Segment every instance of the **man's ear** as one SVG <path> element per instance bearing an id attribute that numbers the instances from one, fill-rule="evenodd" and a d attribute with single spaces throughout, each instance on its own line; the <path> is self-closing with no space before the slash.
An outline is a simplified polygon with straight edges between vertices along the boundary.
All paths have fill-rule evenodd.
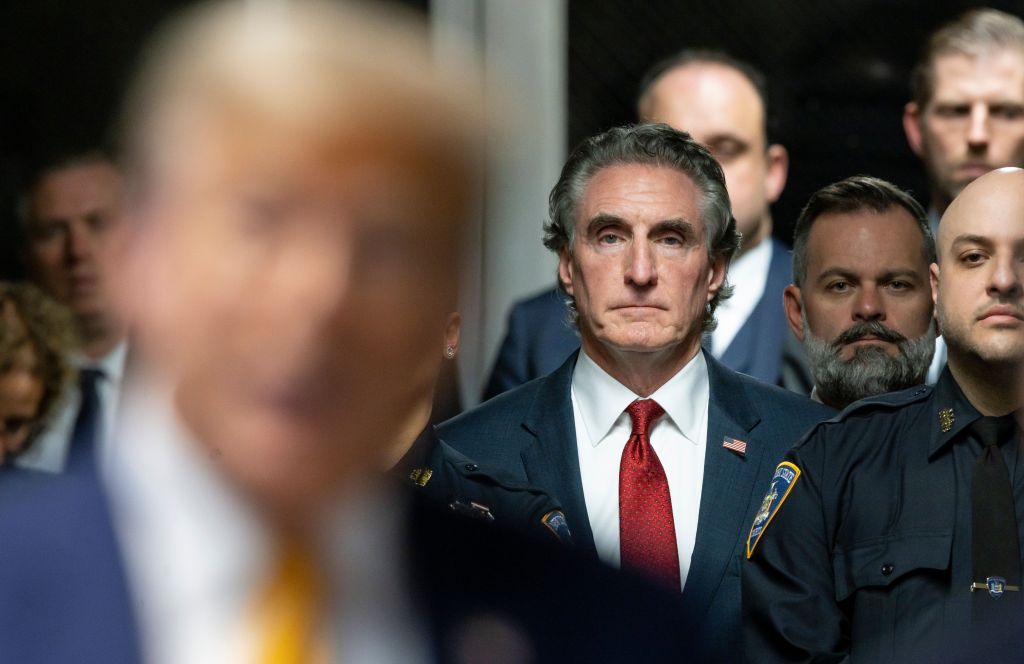
<path id="1" fill-rule="evenodd" d="M 908 102 L 905 106 L 902 121 L 907 141 L 912 151 L 919 157 L 923 156 L 921 122 L 921 110 L 916 102 Z"/>
<path id="2" fill-rule="evenodd" d="M 444 340 L 443 344 L 445 349 L 452 348 L 454 352 L 458 352 L 460 338 L 461 324 L 461 315 L 457 312 L 452 312 L 448 317 L 445 329 Z"/>
<path id="3" fill-rule="evenodd" d="M 804 335 L 803 316 L 804 316 L 801 290 L 795 284 L 790 284 L 784 289 L 783 302 L 786 315 L 787 321 L 792 331 L 799 341 L 804 342 L 805 333 Z"/>
<path id="4" fill-rule="evenodd" d="M 559 279 L 565 291 L 570 295 L 574 296 L 573 287 L 573 268 L 571 255 L 568 249 L 563 248 L 559 253 L 559 264 L 558 271 Z"/>
<path id="5" fill-rule="evenodd" d="M 709 302 L 718 292 L 725 281 L 727 272 L 726 265 L 726 261 L 724 256 L 719 256 L 712 264 L 709 272 L 708 293 Z"/>
<path id="6" fill-rule="evenodd" d="M 766 154 L 767 165 L 765 183 L 765 194 L 769 203 L 775 203 L 784 189 L 788 176 L 788 170 L 789 162 L 788 153 L 785 147 L 779 144 L 773 144 L 768 147 Z"/>

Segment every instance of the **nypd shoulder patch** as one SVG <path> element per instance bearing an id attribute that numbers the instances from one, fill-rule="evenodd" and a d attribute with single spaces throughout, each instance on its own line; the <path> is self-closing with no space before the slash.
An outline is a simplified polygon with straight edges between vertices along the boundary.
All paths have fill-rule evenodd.
<path id="1" fill-rule="evenodd" d="M 561 543 L 570 545 L 573 543 L 571 533 L 566 519 L 564 513 L 560 510 L 552 510 L 544 515 L 541 520 L 544 525 L 548 528 Z"/>
<path id="2" fill-rule="evenodd" d="M 788 461 L 783 461 L 777 466 L 767 493 L 763 500 L 749 533 L 746 546 L 746 558 L 750 558 L 761 536 L 789 494 L 800 475 L 801 471 L 796 465 Z"/>

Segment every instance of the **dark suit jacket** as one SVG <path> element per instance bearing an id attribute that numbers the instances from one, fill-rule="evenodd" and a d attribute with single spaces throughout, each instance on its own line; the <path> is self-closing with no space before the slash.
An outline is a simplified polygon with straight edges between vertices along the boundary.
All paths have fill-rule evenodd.
<path id="1" fill-rule="evenodd" d="M 690 636 L 679 630 L 680 602 L 670 594 L 597 564 L 565 546 L 538 542 L 530 544 L 510 532 L 452 514 L 412 491 L 405 529 L 411 595 L 432 641 L 435 662 L 490 662 L 494 653 L 526 647 L 538 662 L 677 662 Z M 93 476 L 83 474 L 54 476 L 30 471 L 0 470 L 0 662 L 23 664 L 127 664 L 141 661 L 141 648 L 129 585 L 104 493 Z"/>
<path id="2" fill-rule="evenodd" d="M 740 611 L 740 569 L 744 541 L 778 460 L 817 422 L 829 416 L 833 411 L 808 399 L 731 371 L 706 353 L 710 386 L 707 448 L 695 550 L 682 596 L 689 612 L 700 617 L 700 634 L 705 658 L 735 660 L 739 659 Z M 557 371 L 506 393 L 440 426 L 439 433 L 447 442 L 480 463 L 499 468 L 550 493 L 562 505 L 578 548 L 596 554 L 581 483 L 573 409 L 571 402 L 571 381 L 576 359 L 574 354 Z M 726 436 L 747 442 L 746 455 L 741 456 L 722 447 Z"/>
<path id="3" fill-rule="evenodd" d="M 812 383 L 802 347 L 788 328 L 783 305 L 783 291 L 791 281 L 791 263 L 790 250 L 777 240 L 771 239 L 773 250 L 764 294 L 721 358 L 722 363 L 728 367 L 773 385 L 778 385 L 809 395 Z M 483 396 L 487 399 L 555 370 L 580 344 L 579 336 L 570 322 L 565 294 L 556 287 L 516 303 L 509 314 L 507 332 Z"/>

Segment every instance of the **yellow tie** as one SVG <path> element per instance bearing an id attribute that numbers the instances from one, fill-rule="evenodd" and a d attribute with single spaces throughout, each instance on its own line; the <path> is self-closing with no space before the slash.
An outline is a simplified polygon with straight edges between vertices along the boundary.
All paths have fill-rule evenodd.
<path id="1" fill-rule="evenodd" d="M 324 661 L 324 653 L 315 641 L 316 633 L 320 623 L 323 595 L 319 575 L 308 551 L 294 544 L 290 544 L 281 549 L 281 554 L 267 584 L 258 598 L 257 615 L 258 633 L 261 645 L 258 662 L 262 664 L 303 664 Z"/>

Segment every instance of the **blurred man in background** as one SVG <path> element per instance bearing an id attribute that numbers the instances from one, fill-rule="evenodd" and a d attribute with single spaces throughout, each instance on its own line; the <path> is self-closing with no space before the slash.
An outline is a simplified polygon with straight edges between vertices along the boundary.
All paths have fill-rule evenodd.
<path id="1" fill-rule="evenodd" d="M 781 294 L 790 280 L 790 263 L 786 247 L 772 238 L 771 203 L 777 200 L 785 185 L 789 158 L 784 147 L 770 141 L 767 79 L 755 68 L 720 52 L 686 50 L 654 65 L 642 78 L 636 111 L 641 122 L 663 122 L 688 133 L 708 148 L 724 170 L 738 229 L 744 238 L 729 273 L 736 293 L 719 308 L 717 329 L 704 341 L 712 354 L 730 368 L 772 384 L 781 385 L 807 394 L 811 387 L 801 350 L 787 328 Z M 485 399 L 555 369 L 580 343 L 569 322 L 563 295 L 551 290 L 516 304 L 510 313 L 507 334 L 486 391 Z"/>
<path id="2" fill-rule="evenodd" d="M 867 176 L 854 176 L 820 189 L 812 195 L 797 221 L 793 253 L 793 283 L 785 289 L 785 304 L 790 327 L 807 349 L 815 385 L 811 396 L 839 410 L 862 398 L 923 384 L 934 352 L 935 333 L 928 270 L 935 257 L 934 241 L 923 209 L 909 194 L 880 179 Z"/>
<path id="3" fill-rule="evenodd" d="M 120 429 L 98 476 L 18 474 L 0 483 L 0 654 L 17 662 L 364 662 L 623 661 L 643 642 L 642 660 L 670 662 L 680 633 L 672 599 L 623 580 L 563 547 L 540 548 L 431 506 L 385 481 L 382 468 L 418 413 L 424 425 L 442 351 L 442 333 L 455 306 L 460 238 L 472 204 L 483 130 L 474 98 L 456 82 L 476 75 L 446 76 L 433 67 L 425 27 L 404 15 L 339 3 L 227 3 L 197 8 L 159 38 L 128 103 L 124 120 L 131 234 L 120 283 L 138 360 L 126 388 Z"/>
<path id="4" fill-rule="evenodd" d="M 20 203 L 21 228 L 23 236 L 22 256 L 29 278 L 72 312 L 78 345 L 73 361 L 79 372 L 79 385 L 67 392 L 47 427 L 37 437 L 32 448 L 16 460 L 19 467 L 58 473 L 71 466 L 91 463 L 111 429 L 119 396 L 126 355 L 125 326 L 116 311 L 113 280 L 119 253 L 126 234 L 122 217 L 124 187 L 121 173 L 108 155 L 101 151 L 82 151 L 46 161 L 30 178 Z"/>
<path id="5" fill-rule="evenodd" d="M 903 126 L 911 148 L 922 160 L 929 183 L 930 197 L 928 215 L 933 234 L 937 236 L 939 220 L 949 203 L 974 179 L 993 169 L 1006 166 L 1024 166 L 1024 20 L 996 9 L 973 9 L 940 28 L 931 35 L 913 72 L 911 82 L 912 99 L 904 108 Z M 945 345 L 941 337 L 937 340 L 935 357 L 929 375 L 929 382 L 934 384 L 945 361 Z"/>

